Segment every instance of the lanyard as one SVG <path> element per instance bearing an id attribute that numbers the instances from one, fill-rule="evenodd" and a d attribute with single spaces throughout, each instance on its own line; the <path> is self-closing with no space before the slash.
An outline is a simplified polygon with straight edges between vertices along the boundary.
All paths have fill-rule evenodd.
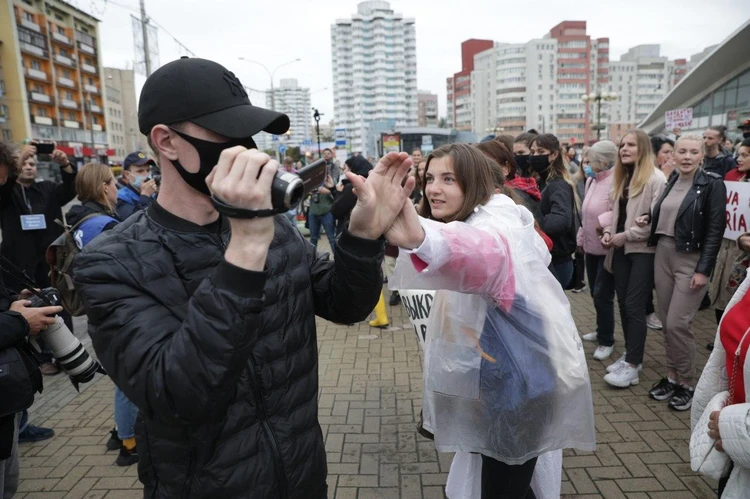
<path id="1" fill-rule="evenodd" d="M 26 187 L 22 185 L 20 185 L 24 202 L 29 212 L 29 214 L 33 214 L 32 206 L 30 201 L 29 200 L 26 195 Z"/>

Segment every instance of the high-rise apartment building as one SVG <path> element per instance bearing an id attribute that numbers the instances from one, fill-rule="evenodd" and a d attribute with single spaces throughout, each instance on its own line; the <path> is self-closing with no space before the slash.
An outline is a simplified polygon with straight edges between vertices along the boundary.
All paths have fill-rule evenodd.
<path id="1" fill-rule="evenodd" d="M 688 64 L 686 59 L 670 60 L 660 54 L 660 45 L 640 45 L 630 49 L 617 61 L 610 62 L 610 80 L 605 89 L 617 95 L 617 99 L 604 105 L 606 122 L 612 125 L 609 136 L 614 140 L 618 139 L 626 129 L 633 128 L 641 121 L 646 118 L 653 108 L 664 98 L 686 73 Z"/>
<path id="2" fill-rule="evenodd" d="M 479 53 L 492 48 L 494 44 L 492 40 L 471 39 L 464 41 L 461 45 L 461 52 L 462 66 L 461 71 L 447 78 L 447 112 L 446 123 L 448 127 L 464 131 L 472 130 L 473 121 L 472 116 L 472 72 L 475 68 L 475 56 Z"/>
<path id="3" fill-rule="evenodd" d="M 125 157 L 130 153 L 136 151 L 148 152 L 147 138 L 139 131 L 135 82 L 135 70 L 112 68 L 104 68 L 105 82 L 107 93 L 107 101 L 109 102 L 109 91 L 111 90 L 118 96 L 121 112 L 117 114 L 120 121 L 116 131 L 120 137 L 117 143 L 110 142 L 111 147 L 117 149 L 123 149 Z M 109 112 L 109 104 L 105 110 Z M 111 114 L 107 114 L 108 121 Z"/>
<path id="4" fill-rule="evenodd" d="M 0 65 L 2 69 L 0 88 L 4 88 L 4 97 L 0 102 L 4 138 L 18 143 L 27 138 L 56 140 L 60 148 L 71 154 L 80 150 L 86 157 L 101 156 L 107 146 L 107 139 L 98 30 L 99 20 L 61 0 L 0 0 Z"/>
<path id="5" fill-rule="evenodd" d="M 370 0 L 359 3 L 355 14 L 349 19 L 339 19 L 331 26 L 332 60 L 335 121 L 337 128 L 344 128 L 352 143 L 352 151 L 371 155 L 374 151 L 366 151 L 367 123 L 394 120 L 397 126 L 415 126 L 417 119 L 417 75 L 415 21 L 393 11 L 387 1 Z"/>
<path id="6" fill-rule="evenodd" d="M 417 126 L 424 127 L 437 127 L 439 123 L 438 100 L 438 96 L 427 91 L 418 91 L 418 113 Z"/>
<path id="7" fill-rule="evenodd" d="M 272 141 L 272 136 L 263 131 L 255 137 L 256 142 L 261 150 L 268 149 L 274 149 L 283 144 L 289 147 L 300 147 L 304 141 L 312 138 L 311 106 L 310 89 L 299 86 L 297 78 L 280 79 L 280 85 L 272 90 L 267 90 L 265 106 L 288 115 L 290 119 L 290 130 L 276 142 Z"/>
<path id="8" fill-rule="evenodd" d="M 475 69 L 471 74 L 471 129 L 480 136 L 490 132 L 516 135 L 527 129 L 534 128 L 541 132 L 554 133 L 565 142 L 582 142 L 591 138 L 590 109 L 581 97 L 607 82 L 609 50 L 607 38 L 593 39 L 586 33 L 586 21 L 565 21 L 552 28 L 545 37 L 518 44 L 498 43 L 474 56 Z"/>

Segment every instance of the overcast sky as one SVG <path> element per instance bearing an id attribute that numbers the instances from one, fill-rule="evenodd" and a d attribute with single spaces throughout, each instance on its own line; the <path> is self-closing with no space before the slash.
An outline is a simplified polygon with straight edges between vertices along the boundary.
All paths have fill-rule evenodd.
<path id="1" fill-rule="evenodd" d="M 460 42 L 470 38 L 492 39 L 499 42 L 520 43 L 546 34 L 555 25 L 564 20 L 586 20 L 588 34 L 594 38 L 610 37 L 610 59 L 615 60 L 631 46 L 649 43 L 661 44 L 662 54 L 674 58 L 685 58 L 723 40 L 750 18 L 750 0 L 683 0 L 678 2 L 653 0 L 538 0 L 529 2 L 486 0 L 397 0 L 390 3 L 394 10 L 416 20 L 418 88 L 438 94 L 441 115 L 445 114 L 445 78 L 460 70 Z M 349 18 L 356 10 L 357 1 L 336 0 L 314 3 L 307 0 L 145 0 L 148 15 L 199 56 L 220 62 L 234 72 L 247 87 L 268 89 L 269 76 L 261 67 L 237 59 L 243 57 L 261 62 L 270 69 L 299 57 L 301 61 L 278 70 L 275 80 L 293 77 L 313 92 L 312 104 L 325 114 L 324 122 L 333 118 L 330 26 L 338 18 Z M 139 0 L 67 0 L 101 19 L 100 31 L 104 65 L 125 68 L 133 67 L 134 53 L 130 15 L 139 8 Z M 159 38 L 160 60 L 162 65 L 182 55 L 172 38 L 162 31 Z M 262 94 L 250 94 L 254 103 L 264 105 Z M 138 78 L 139 87 L 144 79 Z"/>

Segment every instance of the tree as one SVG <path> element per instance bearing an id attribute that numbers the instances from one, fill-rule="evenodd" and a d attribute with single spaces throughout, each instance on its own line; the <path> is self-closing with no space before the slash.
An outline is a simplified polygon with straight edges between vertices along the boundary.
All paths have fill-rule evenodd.
<path id="1" fill-rule="evenodd" d="M 438 124 L 439 128 L 448 128 L 446 119 L 445 117 L 441 117 Z"/>

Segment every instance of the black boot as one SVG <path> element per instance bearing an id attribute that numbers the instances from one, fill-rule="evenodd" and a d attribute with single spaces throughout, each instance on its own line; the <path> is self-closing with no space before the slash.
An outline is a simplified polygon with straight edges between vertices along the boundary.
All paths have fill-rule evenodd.
<path id="1" fill-rule="evenodd" d="M 400 304 L 401 303 L 401 299 L 399 294 L 397 291 L 393 291 L 391 294 L 389 301 L 389 305 L 392 306 L 396 306 Z"/>

